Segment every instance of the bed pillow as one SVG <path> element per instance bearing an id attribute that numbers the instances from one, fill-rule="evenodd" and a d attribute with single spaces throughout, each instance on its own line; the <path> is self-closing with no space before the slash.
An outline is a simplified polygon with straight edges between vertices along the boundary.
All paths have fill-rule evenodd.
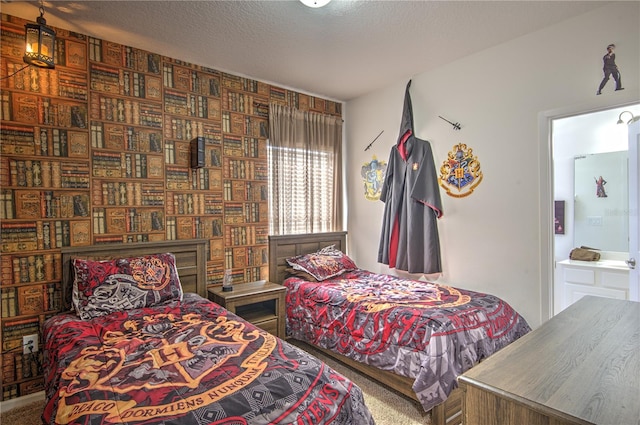
<path id="1" fill-rule="evenodd" d="M 315 277 L 310 274 L 306 272 L 301 270 L 297 270 L 292 267 L 287 267 L 286 266 L 285 271 L 287 277 L 291 277 L 292 276 L 300 278 L 306 281 L 314 282 L 318 282 L 318 281 Z"/>
<path id="2" fill-rule="evenodd" d="M 72 259 L 72 266 L 74 274 L 72 297 L 73 306 L 78 316 L 85 320 L 109 314 L 113 312 L 153 306 L 161 304 L 174 300 L 182 300 L 183 293 L 177 271 L 174 255 L 169 253 L 144 256 L 106 260 Z"/>
<path id="3" fill-rule="evenodd" d="M 322 281 L 339 275 L 345 272 L 353 270 L 357 268 L 354 262 L 345 254 L 332 245 L 313 253 L 301 255 L 287 259 L 288 263 L 293 269 L 308 273 L 317 280 Z"/>

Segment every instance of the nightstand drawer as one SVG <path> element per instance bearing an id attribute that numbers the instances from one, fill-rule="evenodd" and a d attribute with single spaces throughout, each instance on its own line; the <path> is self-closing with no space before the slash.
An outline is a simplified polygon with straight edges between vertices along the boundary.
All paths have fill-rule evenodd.
<path id="1" fill-rule="evenodd" d="M 277 319 L 275 305 L 275 301 L 270 303 L 268 302 L 259 303 L 248 305 L 239 306 L 235 308 L 235 314 L 236 314 L 248 321 L 255 324 L 271 320 Z M 273 308 L 267 308 L 271 304 Z"/>
<path id="2" fill-rule="evenodd" d="M 253 324 L 262 329 L 272 334 L 273 335 L 278 335 L 278 320 L 279 319 L 275 318 L 273 319 L 261 322 L 252 322 Z"/>

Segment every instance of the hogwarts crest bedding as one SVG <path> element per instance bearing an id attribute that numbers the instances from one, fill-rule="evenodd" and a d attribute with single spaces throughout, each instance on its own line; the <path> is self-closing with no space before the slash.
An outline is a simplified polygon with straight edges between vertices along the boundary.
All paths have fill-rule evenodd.
<path id="1" fill-rule="evenodd" d="M 126 309 L 83 319 L 71 312 L 54 316 L 44 323 L 46 405 L 42 420 L 47 424 L 195 424 L 257 424 L 374 424 L 373 418 L 364 403 L 362 391 L 350 381 L 307 353 L 259 329 L 223 308 L 195 294 L 186 294 L 179 298 L 148 307 Z M 126 279 L 120 279 L 119 290 Z"/>
<path id="2" fill-rule="evenodd" d="M 196 294 L 184 294 L 178 274 L 175 256 L 169 252 L 132 257 L 107 259 L 73 258 L 69 260 L 73 278 L 70 283 L 73 311 L 51 317 L 44 323 L 45 363 L 44 367 L 46 404 L 42 417 L 45 424 L 140 424 L 223 425 L 310 424 L 353 425 L 374 423 L 359 388 L 315 358 Z"/>

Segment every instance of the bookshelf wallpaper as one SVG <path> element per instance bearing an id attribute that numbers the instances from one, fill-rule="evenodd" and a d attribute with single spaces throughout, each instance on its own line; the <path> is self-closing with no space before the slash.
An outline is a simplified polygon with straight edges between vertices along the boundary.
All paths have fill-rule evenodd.
<path id="1" fill-rule="evenodd" d="M 207 284 L 220 285 L 225 269 L 230 268 L 235 284 L 268 278 L 268 174 L 267 151 L 269 103 L 274 102 L 341 117 L 341 104 L 108 41 L 56 28 L 55 69 L 23 68 L 24 30 L 25 20 L 2 14 L 1 28 L 0 107 L 0 219 L 1 259 L 0 263 L 2 400 L 10 399 L 42 390 L 41 351 L 36 355 L 22 354 L 22 335 L 39 334 L 43 321 L 60 311 L 61 247 L 203 238 L 208 240 Z M 204 139 L 204 166 L 191 169 L 190 143 L 195 137 Z"/>

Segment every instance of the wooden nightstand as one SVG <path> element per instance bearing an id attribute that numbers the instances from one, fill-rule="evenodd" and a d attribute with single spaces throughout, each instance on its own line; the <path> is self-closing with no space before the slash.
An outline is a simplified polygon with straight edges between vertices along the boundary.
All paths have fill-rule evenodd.
<path id="1" fill-rule="evenodd" d="M 286 287 L 263 280 L 259 281 L 233 285 L 233 291 L 224 292 L 221 287 L 210 288 L 208 291 L 209 299 L 257 326 L 282 339 L 285 339 L 285 299 Z"/>

